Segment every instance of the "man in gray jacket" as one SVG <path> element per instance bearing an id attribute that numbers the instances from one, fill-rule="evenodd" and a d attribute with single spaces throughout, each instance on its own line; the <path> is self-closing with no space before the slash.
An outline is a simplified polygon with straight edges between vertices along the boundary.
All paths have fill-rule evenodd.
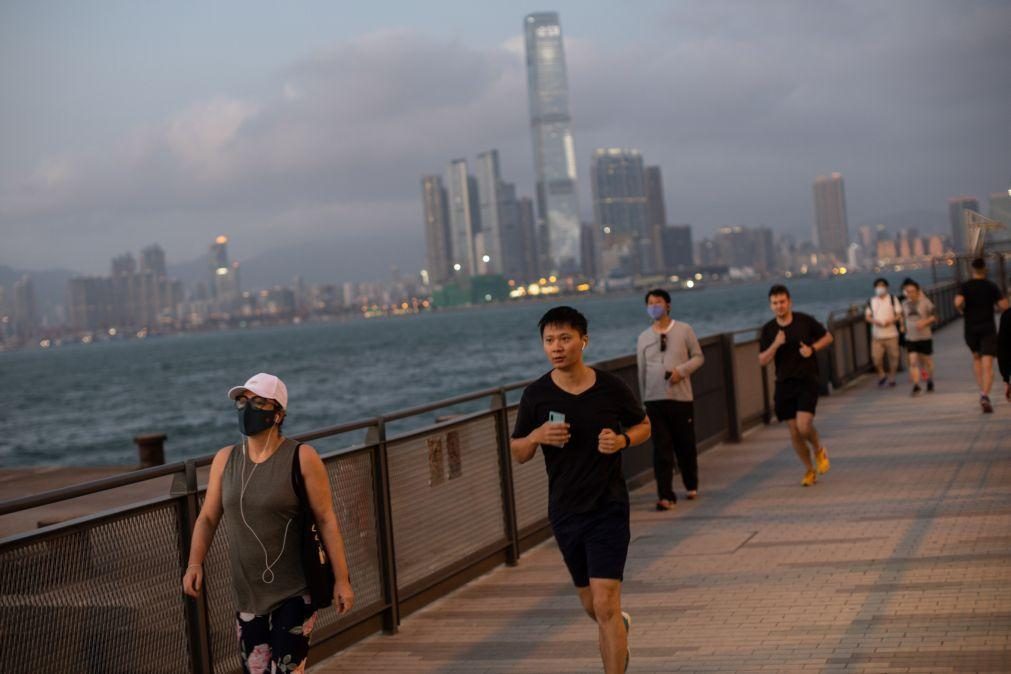
<path id="1" fill-rule="evenodd" d="M 693 421 L 693 396 L 690 377 L 705 361 L 697 338 L 691 326 L 670 317 L 670 294 L 662 289 L 652 289 L 645 297 L 647 311 L 654 323 L 640 334 L 637 345 L 638 377 L 640 392 L 653 428 L 654 470 L 658 494 L 657 511 L 670 510 L 678 500 L 673 488 L 674 455 L 689 499 L 696 498 L 698 486 L 697 453 Z"/>

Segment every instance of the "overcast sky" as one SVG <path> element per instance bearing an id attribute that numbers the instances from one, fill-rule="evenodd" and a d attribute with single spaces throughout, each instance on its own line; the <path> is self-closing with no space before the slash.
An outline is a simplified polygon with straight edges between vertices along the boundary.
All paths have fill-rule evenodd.
<path id="1" fill-rule="evenodd" d="M 811 183 L 820 174 L 841 170 L 845 177 L 851 228 L 902 211 L 944 211 L 949 196 L 1006 191 L 1011 184 L 1011 3 L 1005 0 L 753 1 L 685 0 L 666 2 L 576 1 L 524 6 L 511 2 L 173 2 L 4 0 L 0 10 L 0 263 L 31 270 L 60 266 L 91 273 L 106 271 L 110 256 L 159 241 L 174 262 L 199 256 L 219 232 L 231 235 L 233 256 L 243 260 L 277 246 L 341 244 L 341 255 L 411 246 L 397 258 L 423 263 L 420 175 L 442 172 L 449 159 L 499 148 L 506 179 L 532 195 L 533 174 L 521 29 L 525 12 L 559 10 L 565 37 L 584 218 L 590 218 L 589 159 L 594 147 L 634 147 L 663 169 L 669 222 L 694 224 L 699 238 L 723 225 L 763 225 L 807 235 L 813 218 Z"/>

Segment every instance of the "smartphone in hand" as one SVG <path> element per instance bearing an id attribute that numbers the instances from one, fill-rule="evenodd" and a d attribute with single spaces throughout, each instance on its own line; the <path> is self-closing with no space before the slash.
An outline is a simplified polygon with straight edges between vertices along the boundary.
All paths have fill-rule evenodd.
<path id="1" fill-rule="evenodd" d="M 558 412 L 550 411 L 548 419 L 549 423 L 565 423 L 565 414 Z"/>

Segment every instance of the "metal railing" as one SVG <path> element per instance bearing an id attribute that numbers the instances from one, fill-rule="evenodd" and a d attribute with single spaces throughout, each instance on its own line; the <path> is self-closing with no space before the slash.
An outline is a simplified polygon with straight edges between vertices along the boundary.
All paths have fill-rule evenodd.
<path id="1" fill-rule="evenodd" d="M 394 633 L 403 617 L 494 566 L 516 563 L 524 551 L 549 536 L 546 474 L 539 460 L 515 466 L 509 450 L 509 433 L 515 421 L 516 406 L 509 398 L 530 382 L 526 381 L 294 436 L 317 447 L 327 469 L 357 597 L 354 611 L 339 619 L 332 607 L 321 611 L 313 637 L 313 661 L 379 630 Z M 154 479 L 172 478 L 170 493 L 146 501 L 0 539 L 0 635 L 2 651 L 27 671 L 238 672 L 225 528 L 220 526 L 205 562 L 205 589 L 198 601 L 183 597 L 180 580 L 187 564 L 191 534 L 206 489 L 201 483 L 211 456 L 126 474 L 0 503 L 0 516 Z M 696 430 L 700 451 L 723 441 L 738 442 L 747 428 L 771 420 L 773 371 L 759 366 L 756 329 L 703 337 L 704 364 L 693 376 Z M 837 387 L 869 368 L 868 329 L 860 312 L 829 315 L 829 327 L 836 335 L 835 347 L 820 354 L 825 378 Z M 649 442 L 626 451 L 622 461 L 630 484 L 642 484 L 652 478 L 652 446 Z M 462 404 L 479 410 L 387 437 L 390 423 L 419 419 Z M 635 355 L 597 363 L 637 390 Z M 928 289 L 946 324 L 954 283 Z"/>

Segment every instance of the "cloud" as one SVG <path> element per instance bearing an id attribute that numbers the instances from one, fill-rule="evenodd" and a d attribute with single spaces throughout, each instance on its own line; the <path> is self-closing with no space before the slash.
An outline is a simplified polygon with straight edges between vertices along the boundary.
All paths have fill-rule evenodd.
<path id="1" fill-rule="evenodd" d="M 635 41 L 565 36 L 584 215 L 591 212 L 587 178 L 589 157 L 594 147 L 635 146 L 665 170 L 669 218 L 707 229 L 725 224 L 767 224 L 806 232 L 811 215 L 810 183 L 818 173 L 843 170 L 854 221 L 891 209 L 940 209 L 952 193 L 988 191 L 1009 178 L 1011 100 L 1002 83 L 1011 80 L 1011 48 L 1002 29 L 1011 24 L 1011 5 L 995 2 L 716 3 L 687 0 L 654 17 Z M 176 258 L 200 253 L 213 235 L 228 231 L 239 256 L 258 254 L 281 239 L 287 245 L 352 235 L 395 243 L 421 230 L 419 176 L 441 172 L 449 159 L 499 148 L 505 176 L 529 195 L 533 186 L 522 36 L 482 48 L 405 29 L 390 29 L 334 45 L 265 76 L 262 96 L 219 96 L 184 107 L 162 121 L 125 133 L 119 141 L 92 153 L 51 157 L 18 180 L 0 185 L 0 222 L 8 258 L 31 260 L 103 268 L 110 254 L 157 240 Z"/>

